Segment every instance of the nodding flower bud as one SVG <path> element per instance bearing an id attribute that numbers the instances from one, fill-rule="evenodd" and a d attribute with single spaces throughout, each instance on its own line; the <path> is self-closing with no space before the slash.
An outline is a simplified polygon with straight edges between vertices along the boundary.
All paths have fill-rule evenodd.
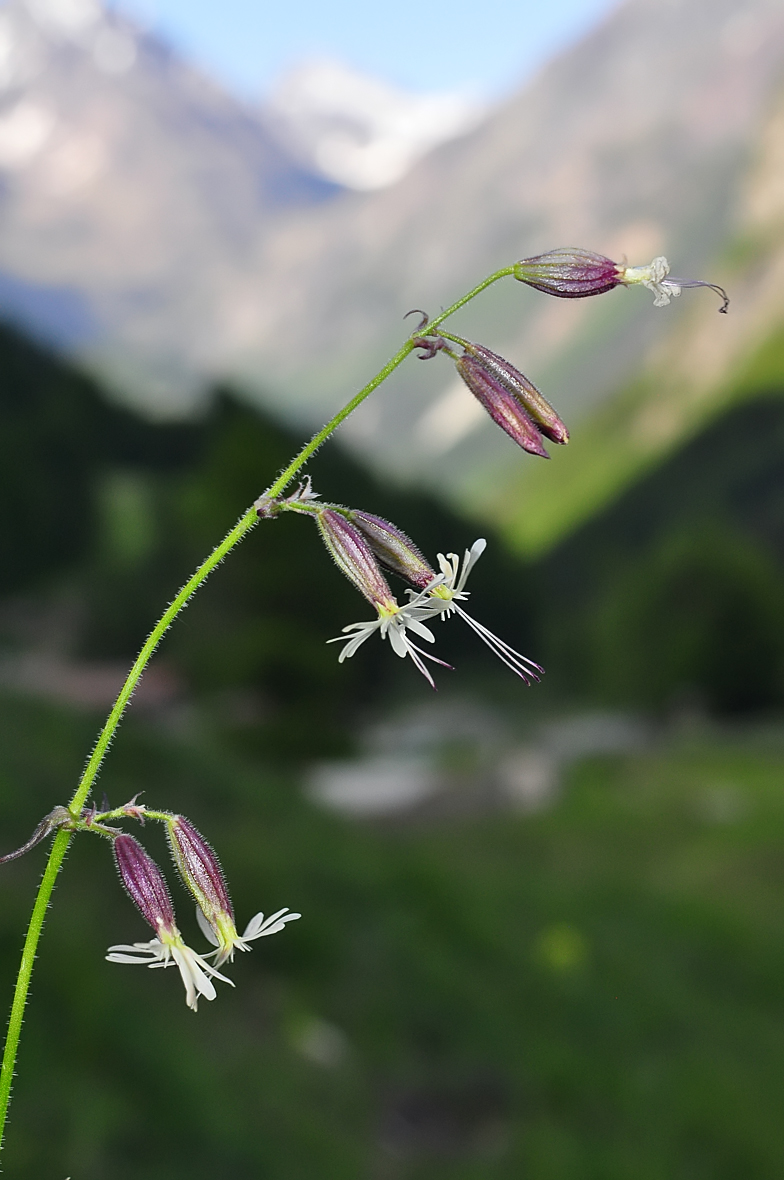
<path id="1" fill-rule="evenodd" d="M 530 453 L 549 459 L 548 453 L 542 445 L 537 425 L 520 402 L 483 363 L 478 357 L 468 352 L 456 360 L 456 368 L 469 389 L 485 408 L 492 419 L 522 448 Z"/>
<path id="2" fill-rule="evenodd" d="M 325 507 L 314 513 L 322 537 L 337 566 L 345 575 L 376 608 L 385 612 L 398 610 L 395 599 L 375 557 L 372 549 L 363 533 L 340 512 L 334 509 Z"/>
<path id="3" fill-rule="evenodd" d="M 491 375 L 520 403 L 541 434 L 557 444 L 566 444 L 569 440 L 569 435 L 566 427 L 553 409 L 533 384 L 509 362 L 482 345 L 464 341 L 463 346 L 467 354 L 477 359 L 485 372 Z"/>
<path id="4" fill-rule="evenodd" d="M 129 835 L 120 834 L 113 841 L 114 858 L 122 884 L 140 913 L 160 938 L 162 934 L 176 937 L 178 933 L 175 922 L 174 910 L 169 891 L 160 869 L 138 841 Z"/>
<path id="5" fill-rule="evenodd" d="M 351 510 L 349 516 L 350 520 L 363 535 L 377 559 L 384 569 L 401 577 L 412 585 L 424 590 L 438 577 L 413 541 L 398 527 L 382 518 L 360 510 Z"/>
<path id="6" fill-rule="evenodd" d="M 624 267 L 601 255 L 577 248 L 560 248 L 516 262 L 514 268 L 514 277 L 535 289 L 557 297 L 575 299 L 600 294 L 610 290 L 623 282 Z"/>

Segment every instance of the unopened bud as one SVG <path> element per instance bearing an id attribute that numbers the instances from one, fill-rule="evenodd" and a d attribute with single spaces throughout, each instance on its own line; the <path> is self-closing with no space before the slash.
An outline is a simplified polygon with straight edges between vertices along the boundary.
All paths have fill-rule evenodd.
<path id="1" fill-rule="evenodd" d="M 468 353 L 456 360 L 456 368 L 469 389 L 480 402 L 494 421 L 521 447 L 530 453 L 550 458 L 543 446 L 536 424 L 517 399 L 482 362 L 479 358 Z"/>
<path id="2" fill-rule="evenodd" d="M 569 440 L 569 435 L 566 427 L 553 409 L 533 384 L 509 362 L 482 345 L 464 341 L 463 346 L 467 353 L 476 358 L 484 370 L 492 375 L 519 402 L 536 425 L 539 431 L 552 441 L 559 444 L 566 444 Z"/>
<path id="3" fill-rule="evenodd" d="M 350 520 L 363 535 L 381 565 L 388 571 L 396 574 L 414 586 L 424 589 L 437 578 L 436 574 L 413 541 L 398 527 L 382 518 L 360 510 L 350 510 Z"/>
<path id="4" fill-rule="evenodd" d="M 362 532 L 341 513 L 332 508 L 323 508 L 314 514 L 322 537 L 337 566 L 372 604 L 382 611 L 397 610 L 393 595 L 368 542 Z"/>
<path id="5" fill-rule="evenodd" d="M 574 248 L 560 248 L 516 262 L 514 268 L 514 277 L 536 289 L 557 297 L 575 299 L 601 294 L 614 288 L 623 282 L 624 268 L 610 259 L 590 251 Z"/>
<path id="6" fill-rule="evenodd" d="M 177 935 L 173 906 L 167 885 L 158 866 L 135 838 L 122 833 L 113 840 L 114 858 L 122 884 L 138 910 L 159 937 L 162 932 Z"/>

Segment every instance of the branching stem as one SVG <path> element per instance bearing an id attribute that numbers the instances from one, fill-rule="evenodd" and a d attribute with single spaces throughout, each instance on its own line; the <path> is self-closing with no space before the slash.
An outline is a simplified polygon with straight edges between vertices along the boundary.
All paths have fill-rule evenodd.
<path id="1" fill-rule="evenodd" d="M 129 673 L 94 747 L 68 808 L 75 819 L 79 817 L 133 693 L 148 663 L 165 633 L 196 591 L 226 556 L 258 522 L 257 510 L 252 506 L 184 585 L 163 614 L 143 646 Z M 0 1146 L 2 1141 L 9 1104 L 24 1011 L 36 952 L 50 898 L 73 833 L 62 828 L 55 836 L 30 919 L 17 978 L 0 1072 Z M 416 346 L 414 333 L 388 362 L 302 449 L 269 488 L 264 498 L 276 499 L 299 473 L 307 461 L 353 411 L 400 365 Z M 515 274 L 511 265 L 494 273 L 428 323 L 427 331 L 437 326 L 499 279 Z"/>

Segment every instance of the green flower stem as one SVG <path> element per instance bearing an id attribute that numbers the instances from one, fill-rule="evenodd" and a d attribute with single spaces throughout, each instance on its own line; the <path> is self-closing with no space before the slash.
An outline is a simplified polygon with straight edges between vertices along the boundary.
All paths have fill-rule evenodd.
<path id="1" fill-rule="evenodd" d="M 460 299 L 427 324 L 427 332 L 432 330 L 498 280 L 504 277 L 515 276 L 515 266 L 509 266 L 500 269 L 489 276 Z"/>
<path id="2" fill-rule="evenodd" d="M 251 507 L 184 585 L 152 631 L 129 673 L 100 735 L 69 806 L 73 818 L 78 818 L 134 690 L 159 642 L 173 621 L 199 587 L 226 555 L 258 522 L 256 511 Z M 0 1146 L 6 1121 L 22 1023 L 36 951 L 49 901 L 72 835 L 71 831 L 59 830 L 54 840 L 35 902 L 27 933 L 17 978 L 0 1074 Z"/>
<path id="3" fill-rule="evenodd" d="M 74 819 L 81 819 L 81 812 L 134 690 L 162 637 L 196 591 L 216 567 L 258 522 L 256 508 L 251 507 L 181 589 L 154 628 L 133 665 L 102 730 L 68 808 Z M 61 828 L 55 837 L 30 919 L 17 978 L 0 1074 L 0 1146 L 6 1121 L 22 1023 L 36 951 L 49 901 L 73 832 Z M 306 462 L 343 421 L 396 369 L 415 347 L 416 332 L 390 360 L 302 449 L 267 491 L 266 498 L 275 499 L 297 475 Z M 514 267 L 506 267 L 491 275 L 428 324 L 429 332 L 500 278 L 514 274 Z"/>
<path id="4" fill-rule="evenodd" d="M 228 553 L 259 522 L 254 508 L 250 508 L 184 585 L 166 610 L 146 641 L 129 673 L 100 735 L 69 806 L 71 813 L 77 815 L 85 803 L 109 746 L 132 695 L 148 663 L 164 634 L 195 592 Z"/>
<path id="5" fill-rule="evenodd" d="M 71 832 L 61 830 L 56 835 L 37 895 L 27 932 L 15 988 L 0 1074 L 0 1144 L 2 1139 L 6 1121 L 23 1018 L 37 946 L 56 879 L 71 838 Z"/>
<path id="6" fill-rule="evenodd" d="M 415 333 L 368 384 L 363 387 L 302 449 L 264 495 L 264 499 L 276 499 L 299 472 L 305 463 L 344 420 L 400 365 L 416 346 L 415 340 L 420 333 Z M 423 327 L 423 333 L 427 334 L 492 284 L 502 278 L 514 275 L 514 265 L 496 271 Z"/>

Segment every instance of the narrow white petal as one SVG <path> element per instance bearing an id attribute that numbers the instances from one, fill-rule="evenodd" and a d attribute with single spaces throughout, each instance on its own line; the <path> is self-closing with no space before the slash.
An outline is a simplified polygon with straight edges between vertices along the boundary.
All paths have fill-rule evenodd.
<path id="1" fill-rule="evenodd" d="M 197 906 L 196 911 L 197 922 L 203 935 L 212 946 L 219 947 L 220 944 L 213 928 L 206 918 L 201 909 Z"/>
<path id="2" fill-rule="evenodd" d="M 256 919 L 252 919 L 248 926 L 243 934 L 243 939 L 250 941 L 276 933 L 284 929 L 286 923 L 300 918 L 301 914 L 287 912 L 287 907 L 270 916 L 260 924 L 255 921 L 264 915 L 256 915 Z"/>
<path id="3" fill-rule="evenodd" d="M 473 544 L 470 550 L 465 552 L 463 568 L 457 587 L 458 592 L 462 591 L 469 575 L 474 566 L 486 549 L 487 543 L 484 538 L 478 538 Z"/>
<path id="4" fill-rule="evenodd" d="M 407 619 L 406 624 L 407 628 L 411 630 L 415 633 L 429 642 L 434 643 L 435 637 L 432 632 L 422 623 L 418 621 L 415 617 L 412 616 Z"/>
<path id="5" fill-rule="evenodd" d="M 186 1005 L 194 1011 L 197 1011 L 198 997 L 194 975 L 188 960 L 179 948 L 173 948 L 173 955 L 181 976 L 186 992 Z M 208 999 L 214 999 L 216 994 L 214 987 L 205 976 L 204 979 L 208 986 L 206 994 Z M 208 994 L 211 988 L 212 995 Z"/>
<path id="6" fill-rule="evenodd" d="M 388 634 L 389 641 L 395 654 L 402 658 L 408 654 L 408 644 L 405 637 L 405 630 L 398 627 L 391 627 Z"/>
<path id="7" fill-rule="evenodd" d="M 242 935 L 243 940 L 250 940 L 254 939 L 264 923 L 264 916 L 263 912 L 259 912 L 250 919 Z"/>

